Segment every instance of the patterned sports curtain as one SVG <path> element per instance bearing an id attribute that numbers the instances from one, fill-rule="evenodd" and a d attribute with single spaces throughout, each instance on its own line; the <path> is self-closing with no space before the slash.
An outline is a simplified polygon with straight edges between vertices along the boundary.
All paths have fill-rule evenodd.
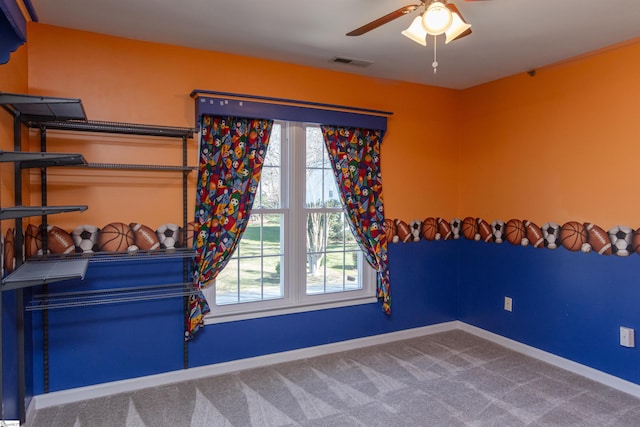
<path id="1" fill-rule="evenodd" d="M 382 139 L 382 131 L 376 130 L 327 126 L 321 127 L 343 204 L 349 219 L 349 224 L 368 262 L 377 271 L 377 295 L 385 312 L 390 313 L 391 300 L 390 294 L 386 235 L 384 231 L 384 214 L 380 165 L 380 147 Z"/>
<path id="2" fill-rule="evenodd" d="M 210 285 L 232 256 L 247 225 L 258 186 L 263 163 L 266 153 L 273 121 L 264 119 L 251 119 L 202 115 L 201 127 L 200 157 L 195 210 L 195 219 L 198 229 L 194 244 L 196 252 L 192 278 L 197 289 L 202 289 Z M 190 340 L 203 324 L 203 316 L 211 310 L 201 292 L 190 297 L 187 324 L 186 338 Z"/>

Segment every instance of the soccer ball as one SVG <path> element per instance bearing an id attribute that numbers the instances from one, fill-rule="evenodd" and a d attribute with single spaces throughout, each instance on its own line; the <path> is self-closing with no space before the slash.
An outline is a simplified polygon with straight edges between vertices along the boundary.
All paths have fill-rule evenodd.
<path id="1" fill-rule="evenodd" d="M 542 233 L 545 247 L 549 249 L 555 249 L 558 247 L 560 226 L 556 223 L 552 222 L 546 222 L 541 228 Z"/>
<path id="2" fill-rule="evenodd" d="M 454 218 L 450 221 L 450 225 L 453 239 L 458 239 L 460 238 L 461 230 L 461 220 L 458 218 Z"/>
<path id="3" fill-rule="evenodd" d="M 504 221 L 500 220 L 494 220 L 491 224 L 491 228 L 492 232 L 493 240 L 496 243 L 502 243 L 504 240 L 505 225 Z"/>
<path id="4" fill-rule="evenodd" d="M 171 249 L 179 247 L 179 243 L 181 231 L 179 226 L 171 223 L 167 223 L 160 226 L 156 231 L 160 245 L 160 249 Z"/>
<path id="5" fill-rule="evenodd" d="M 421 238 L 421 233 L 422 221 L 417 219 L 416 219 L 412 221 L 411 221 L 409 225 L 410 230 L 412 239 L 414 242 L 418 242 Z"/>
<path id="6" fill-rule="evenodd" d="M 627 226 L 622 225 L 618 225 L 609 230 L 608 233 L 611 243 L 612 253 L 618 256 L 628 256 L 633 252 L 633 248 L 632 241 L 634 230 Z"/>
<path id="7" fill-rule="evenodd" d="M 99 228 L 92 225 L 80 225 L 73 230 L 71 234 L 75 247 L 75 253 L 92 253 L 100 251 L 98 243 Z"/>

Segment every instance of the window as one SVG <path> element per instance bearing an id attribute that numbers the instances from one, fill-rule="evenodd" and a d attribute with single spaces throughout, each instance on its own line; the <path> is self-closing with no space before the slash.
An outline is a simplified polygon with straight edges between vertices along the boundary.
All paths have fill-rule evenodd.
<path id="1" fill-rule="evenodd" d="M 258 190 L 248 226 L 234 254 L 217 278 L 215 285 L 203 290 L 212 309 L 206 320 L 210 323 L 371 302 L 375 301 L 375 273 L 363 257 L 343 211 L 331 165 L 319 126 L 292 122 L 275 122 L 273 128 Z"/>

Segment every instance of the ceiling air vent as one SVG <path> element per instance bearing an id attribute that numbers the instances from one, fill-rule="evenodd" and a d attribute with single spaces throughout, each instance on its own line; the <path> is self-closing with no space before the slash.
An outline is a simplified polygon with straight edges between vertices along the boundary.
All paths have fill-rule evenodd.
<path id="1" fill-rule="evenodd" d="M 373 62 L 371 61 L 364 60 L 351 58 L 339 57 L 335 57 L 331 59 L 331 62 L 359 67 L 367 67 L 373 64 Z"/>

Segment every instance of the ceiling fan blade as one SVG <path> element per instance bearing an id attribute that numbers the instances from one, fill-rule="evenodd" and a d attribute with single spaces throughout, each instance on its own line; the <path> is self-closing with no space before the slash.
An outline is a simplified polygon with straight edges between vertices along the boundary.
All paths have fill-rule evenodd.
<path id="1" fill-rule="evenodd" d="M 398 18 L 412 12 L 423 4 L 423 2 L 415 5 L 409 5 L 401 8 L 366 24 L 346 34 L 348 36 L 358 36 L 366 33 Z"/>

